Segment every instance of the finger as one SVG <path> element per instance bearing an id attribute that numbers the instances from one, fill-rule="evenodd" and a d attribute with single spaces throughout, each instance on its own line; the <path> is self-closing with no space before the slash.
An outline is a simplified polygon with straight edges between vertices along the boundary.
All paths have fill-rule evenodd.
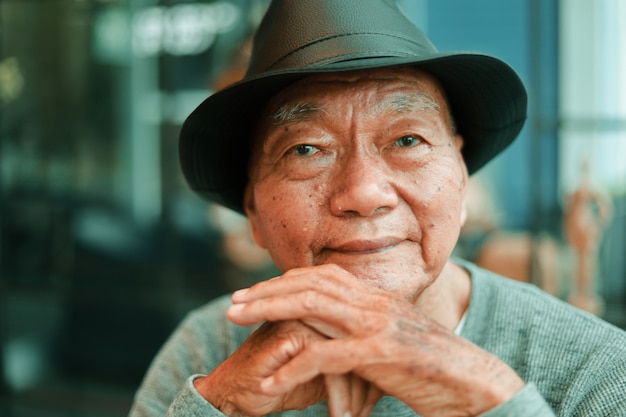
<path id="1" fill-rule="evenodd" d="M 327 394 L 328 396 L 328 406 L 331 417 L 345 417 L 347 412 L 350 410 L 350 375 L 334 375 L 328 374 L 324 376 Z"/>
<path id="2" fill-rule="evenodd" d="M 335 315 L 338 313 L 342 315 L 349 312 L 343 310 L 348 308 L 348 304 L 340 302 L 330 295 L 314 290 L 307 290 L 286 296 L 281 294 L 268 297 L 230 306 L 227 311 L 228 318 L 235 323 L 242 325 L 247 325 L 265 321 L 296 320 L 304 318 L 319 319 L 330 318 L 332 315 L 327 312 L 330 307 Z"/>
<path id="3" fill-rule="evenodd" d="M 298 268 L 292 269 L 277 277 L 260 282 L 251 287 L 234 292 L 232 296 L 233 304 L 243 303 L 279 294 L 287 295 L 312 289 L 322 289 L 331 294 L 341 294 L 345 297 L 350 297 L 355 301 L 362 298 L 356 294 L 352 295 L 357 289 L 359 294 L 364 291 L 371 291 L 371 287 L 365 284 L 344 269 L 336 265 L 329 264 L 312 267 Z"/>
<path id="4" fill-rule="evenodd" d="M 297 386 L 308 382 L 319 375 L 334 374 L 346 374 L 351 372 L 358 359 L 353 354 L 348 353 L 353 345 L 342 340 L 331 339 L 326 341 L 314 343 L 308 346 L 301 352 L 261 382 L 261 388 L 266 395 L 280 395 L 292 391 Z"/>
<path id="5" fill-rule="evenodd" d="M 316 291 L 309 290 L 288 296 L 273 296 L 241 304 L 232 305 L 227 311 L 227 317 L 234 323 L 240 325 L 249 325 L 267 321 L 300 320 L 321 333 L 333 338 L 344 337 L 349 334 L 361 334 L 383 328 L 388 324 L 387 315 L 376 310 L 372 310 L 340 301 L 330 295 Z"/>
<path id="6" fill-rule="evenodd" d="M 368 417 L 372 412 L 374 407 L 383 395 L 382 391 L 372 384 L 370 384 L 362 409 L 359 414 L 354 414 L 354 417 Z"/>
<path id="7" fill-rule="evenodd" d="M 337 271 L 332 271 L 333 268 L 327 268 L 325 266 L 294 268 L 279 276 L 266 280 L 260 282 L 248 288 L 236 291 L 232 294 L 232 299 L 234 303 L 241 303 L 251 301 L 280 293 L 285 295 L 306 290 L 315 285 L 323 274 L 330 276 L 340 273 L 337 267 Z"/>
<path id="8" fill-rule="evenodd" d="M 349 373 L 350 385 L 350 408 L 352 416 L 359 416 L 364 406 L 366 397 L 368 392 L 369 382 L 364 380 L 354 373 Z"/>

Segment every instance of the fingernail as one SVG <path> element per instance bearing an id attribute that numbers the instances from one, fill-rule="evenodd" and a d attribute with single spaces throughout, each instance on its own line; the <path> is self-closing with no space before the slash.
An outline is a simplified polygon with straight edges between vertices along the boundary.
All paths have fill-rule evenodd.
<path id="1" fill-rule="evenodd" d="M 244 288 L 234 292 L 232 296 L 233 299 L 241 297 L 244 297 L 248 291 L 248 288 Z"/>
<path id="2" fill-rule="evenodd" d="M 231 305 L 228 309 L 229 313 L 238 313 L 243 310 L 243 309 L 245 306 L 245 304 L 233 304 L 235 305 Z"/>
<path id="3" fill-rule="evenodd" d="M 349 411 L 347 411 L 344 415 L 343 417 L 351 417 L 351 412 Z"/>

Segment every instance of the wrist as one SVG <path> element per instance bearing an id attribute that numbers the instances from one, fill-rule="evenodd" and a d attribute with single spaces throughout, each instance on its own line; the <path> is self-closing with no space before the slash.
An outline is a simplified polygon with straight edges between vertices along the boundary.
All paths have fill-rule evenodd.
<path id="1" fill-rule="evenodd" d="M 215 384 L 209 374 L 205 376 L 201 376 L 193 380 L 193 384 L 197 392 L 209 403 L 225 415 L 229 417 L 238 417 L 243 416 L 237 410 L 235 406 L 232 402 L 228 401 L 227 396 L 222 393 L 220 389 L 220 384 Z"/>
<path id="2" fill-rule="evenodd" d="M 509 401 L 525 387 L 525 382 L 515 373 L 506 374 L 506 377 L 499 378 L 498 383 L 489 384 L 483 391 L 483 400 L 479 412 L 475 415 L 481 415 Z"/>

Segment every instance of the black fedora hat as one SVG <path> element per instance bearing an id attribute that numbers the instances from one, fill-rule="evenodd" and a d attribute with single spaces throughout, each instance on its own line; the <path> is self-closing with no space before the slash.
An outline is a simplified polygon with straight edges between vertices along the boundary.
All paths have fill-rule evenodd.
<path id="1" fill-rule="evenodd" d="M 273 0 L 256 34 L 248 71 L 243 80 L 210 96 L 189 115 L 181 130 L 179 148 L 182 170 L 191 188 L 206 198 L 243 213 L 243 193 L 247 180 L 251 126 L 268 100 L 285 87 L 311 74 L 329 72 L 350 71 L 412 64 L 430 73 L 438 79 L 446 91 L 458 130 L 464 137 L 463 155 L 470 174 L 474 173 L 509 145 L 519 133 L 526 119 L 527 98 L 525 88 L 515 71 L 501 60 L 484 54 L 461 52 L 438 52 L 424 34 L 409 21 L 392 0 Z"/>

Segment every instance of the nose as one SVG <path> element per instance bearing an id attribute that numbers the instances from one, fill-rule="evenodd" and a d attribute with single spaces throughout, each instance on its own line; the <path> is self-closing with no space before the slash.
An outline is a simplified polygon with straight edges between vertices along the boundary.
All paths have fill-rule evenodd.
<path id="1" fill-rule="evenodd" d="M 332 214 L 336 216 L 357 215 L 365 217 L 391 210 L 398 205 L 399 197 L 392 181 L 392 171 L 380 155 L 368 155 L 361 152 L 349 156 L 345 161 L 336 178 L 334 190 L 330 199 L 330 209 Z"/>

